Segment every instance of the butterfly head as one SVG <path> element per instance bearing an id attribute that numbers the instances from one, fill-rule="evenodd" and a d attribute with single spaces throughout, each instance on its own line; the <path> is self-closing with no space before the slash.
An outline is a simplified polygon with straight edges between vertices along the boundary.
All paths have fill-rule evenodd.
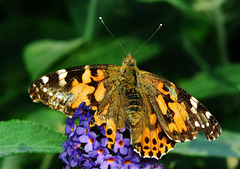
<path id="1" fill-rule="evenodd" d="M 136 61 L 133 57 L 130 52 L 129 52 L 126 57 L 126 59 L 125 57 L 122 61 L 122 66 L 134 66 L 135 68 L 136 64 Z"/>
<path id="2" fill-rule="evenodd" d="M 121 69 L 120 67 L 120 72 L 124 80 L 125 79 L 127 82 L 127 84 L 135 84 L 136 80 L 136 77 L 139 71 L 136 64 L 136 61 L 131 54 L 132 53 L 128 53 L 126 57 L 126 58 L 123 59 Z"/>

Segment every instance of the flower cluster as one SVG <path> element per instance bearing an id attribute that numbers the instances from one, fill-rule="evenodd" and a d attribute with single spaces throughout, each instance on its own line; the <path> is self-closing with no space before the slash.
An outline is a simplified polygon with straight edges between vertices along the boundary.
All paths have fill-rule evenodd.
<path id="1" fill-rule="evenodd" d="M 81 103 L 79 107 L 76 111 L 72 118 L 68 118 L 66 122 L 66 126 L 65 131 L 67 136 L 67 140 L 61 145 L 65 150 L 58 156 L 66 165 L 65 169 L 69 169 L 73 167 L 80 169 L 84 168 L 88 169 L 92 168 L 109 169 L 136 169 L 140 168 L 149 169 L 163 169 L 162 164 L 157 164 L 155 159 L 145 159 L 141 158 L 138 154 L 134 152 L 130 143 L 129 134 L 129 129 L 125 128 L 117 131 L 116 139 L 113 150 L 107 148 L 108 141 L 105 135 L 104 126 L 98 126 L 91 124 L 94 113 L 91 108 L 85 105 L 85 103 Z M 79 124 L 74 124 L 77 119 Z"/>

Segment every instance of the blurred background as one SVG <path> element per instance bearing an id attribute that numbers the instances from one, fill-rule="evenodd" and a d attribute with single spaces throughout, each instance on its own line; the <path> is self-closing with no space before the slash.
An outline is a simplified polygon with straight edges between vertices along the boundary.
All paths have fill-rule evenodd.
<path id="1" fill-rule="evenodd" d="M 239 160 L 240 154 L 240 124 L 240 58 L 239 54 L 240 24 L 240 1 L 234 0 L 122 0 L 115 1 L 111 0 L 70 0 L 14 1 L 0 0 L 0 52 L 1 60 L 0 65 L 1 69 L 0 84 L 0 107 L 1 121 L 7 121 L 14 119 L 32 121 L 64 133 L 64 125 L 66 117 L 61 113 L 47 109 L 43 104 L 34 104 L 30 98 L 27 91 L 29 85 L 35 80 L 43 75 L 62 68 L 88 64 L 111 64 L 120 65 L 125 54 L 121 48 L 107 31 L 98 18 L 102 16 L 106 24 L 121 43 L 127 52 L 134 53 L 149 37 L 162 22 L 162 27 L 152 39 L 134 56 L 140 69 L 154 73 L 173 82 L 189 92 L 204 104 L 216 118 L 223 128 L 223 132 L 219 139 L 206 145 L 206 138 L 200 143 L 193 145 L 200 149 L 205 146 L 209 151 L 202 153 L 189 148 L 190 144 L 177 144 L 175 149 L 162 158 L 160 162 L 168 169 L 196 169 L 218 168 L 235 169 L 240 168 Z M 62 168 L 62 163 L 58 158 L 58 154 L 37 153 L 33 154 L 18 154 L 0 158 L 0 168 L 9 169 L 20 169 L 31 168 L 48 169 Z"/>

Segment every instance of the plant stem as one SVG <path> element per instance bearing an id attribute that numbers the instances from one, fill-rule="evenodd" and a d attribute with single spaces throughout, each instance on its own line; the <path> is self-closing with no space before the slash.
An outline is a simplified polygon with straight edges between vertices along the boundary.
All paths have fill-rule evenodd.
<path id="1" fill-rule="evenodd" d="M 45 156 L 42 163 L 40 167 L 40 169 L 49 169 L 54 156 L 53 154 L 49 154 L 45 155 Z"/>
<path id="2" fill-rule="evenodd" d="M 214 19 L 216 23 L 215 22 L 217 37 L 217 41 L 219 50 L 220 60 L 220 65 L 227 65 L 229 63 L 227 51 L 226 46 L 226 37 L 225 22 L 225 18 L 220 7 L 219 7 L 214 10 L 215 15 L 215 19 Z"/>
<path id="3" fill-rule="evenodd" d="M 207 72 L 205 71 L 209 71 L 210 67 L 209 65 L 199 53 L 194 46 L 190 41 L 188 38 L 184 38 L 183 41 L 186 51 L 190 54 L 188 55 L 191 56 L 193 60 L 198 66 L 201 70 Z"/>

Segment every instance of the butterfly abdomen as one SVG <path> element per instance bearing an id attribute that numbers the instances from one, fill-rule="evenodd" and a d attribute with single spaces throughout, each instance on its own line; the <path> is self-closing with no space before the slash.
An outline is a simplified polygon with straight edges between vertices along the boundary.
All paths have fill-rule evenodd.
<path id="1" fill-rule="evenodd" d="M 134 88 L 130 88 L 132 89 L 126 89 L 125 92 L 125 100 L 123 105 L 125 106 L 125 110 L 128 117 L 129 122 L 133 125 L 136 125 L 139 120 L 141 119 L 142 103 L 142 99 L 140 93 Z"/>

